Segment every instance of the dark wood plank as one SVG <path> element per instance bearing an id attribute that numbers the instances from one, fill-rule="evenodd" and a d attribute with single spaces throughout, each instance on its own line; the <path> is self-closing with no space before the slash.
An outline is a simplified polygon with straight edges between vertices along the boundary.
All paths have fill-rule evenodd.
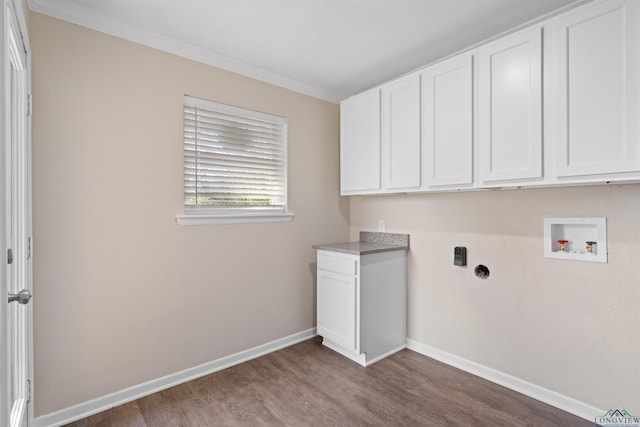
<path id="1" fill-rule="evenodd" d="M 189 425 L 206 427 L 213 426 L 212 421 L 207 406 L 200 397 L 191 390 L 187 383 L 165 390 L 160 393 L 165 401 L 170 403 L 175 411 L 176 415 L 180 421 L 180 425 Z"/>
<path id="2" fill-rule="evenodd" d="M 143 417 L 137 400 L 129 403 L 116 407 L 109 411 L 108 411 L 111 415 L 110 425 L 114 427 L 146 427 L 146 423 Z"/>
<path id="3" fill-rule="evenodd" d="M 146 427 L 147 425 L 141 413 L 138 401 L 134 401 L 111 409 L 111 410 L 102 412 L 84 419 L 72 424 L 73 425 L 79 427 Z"/>
<path id="4" fill-rule="evenodd" d="M 218 392 L 208 396 L 209 412 L 215 420 L 214 425 L 279 425 L 278 420 L 262 402 L 262 397 L 258 390 L 256 383 L 259 379 L 253 367 L 260 363 L 258 359 L 250 363 L 241 364 L 220 372 L 221 375 L 214 374 L 203 379 L 209 383 L 207 389 L 219 387 Z M 211 397 L 218 397 L 212 401 Z M 213 383 L 207 381 L 213 379 Z"/>
<path id="5" fill-rule="evenodd" d="M 111 426 L 111 411 L 105 411 L 70 424 L 76 427 L 90 427 L 88 426 L 97 427 L 103 427 Z"/>
<path id="6" fill-rule="evenodd" d="M 246 425 L 255 426 L 390 426 L 411 425 L 434 426 L 592 426 L 592 423 L 503 387 L 408 350 L 404 350 L 367 368 L 361 366 L 323 346 L 318 337 L 310 340 L 141 399 L 71 424 L 72 427 L 104 426 L 132 427 L 187 426 L 201 427 Z"/>
<path id="7" fill-rule="evenodd" d="M 173 403 L 165 398 L 166 394 L 160 392 L 142 398 L 137 400 L 142 415 L 147 426 L 181 426 L 185 425 Z"/>

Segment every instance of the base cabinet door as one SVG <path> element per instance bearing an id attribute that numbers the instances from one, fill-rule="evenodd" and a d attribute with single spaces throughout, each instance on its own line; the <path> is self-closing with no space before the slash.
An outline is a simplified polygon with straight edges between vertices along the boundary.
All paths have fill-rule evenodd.
<path id="1" fill-rule="evenodd" d="M 640 170 L 640 45 L 640 2 L 636 0 L 615 0 L 600 3 L 565 14 L 557 20 L 555 25 L 556 77 L 556 173 L 560 177 L 600 174 L 632 172 Z"/>
<path id="2" fill-rule="evenodd" d="M 346 276 L 323 270 L 318 270 L 317 287 L 317 334 L 335 343 L 350 350 L 358 351 L 357 328 L 357 278 L 352 276 Z"/>

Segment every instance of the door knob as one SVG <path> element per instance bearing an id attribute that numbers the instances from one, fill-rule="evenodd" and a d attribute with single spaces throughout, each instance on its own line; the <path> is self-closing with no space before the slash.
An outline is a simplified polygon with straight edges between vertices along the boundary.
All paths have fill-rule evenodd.
<path id="1" fill-rule="evenodd" d="M 17 301 L 20 304 L 27 304 L 30 300 L 32 297 L 32 295 L 30 291 L 26 289 L 24 289 L 15 294 L 8 293 L 8 301 L 9 303 Z"/>

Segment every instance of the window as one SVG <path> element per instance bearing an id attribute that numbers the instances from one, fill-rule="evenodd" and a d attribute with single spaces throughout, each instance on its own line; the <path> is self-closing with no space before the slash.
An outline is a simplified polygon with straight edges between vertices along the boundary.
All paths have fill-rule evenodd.
<path id="1" fill-rule="evenodd" d="M 184 127 L 184 199 L 185 215 L 178 215 L 178 222 L 185 225 L 210 223 L 261 222 L 290 221 L 294 215 L 286 212 L 287 123 L 284 118 L 192 97 L 184 96 Z"/>

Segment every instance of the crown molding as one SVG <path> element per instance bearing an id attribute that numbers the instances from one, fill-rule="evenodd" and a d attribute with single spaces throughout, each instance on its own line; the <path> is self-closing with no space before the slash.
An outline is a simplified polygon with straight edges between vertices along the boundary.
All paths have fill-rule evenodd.
<path id="1" fill-rule="evenodd" d="M 344 96 L 332 90 L 307 84 L 246 62 L 237 60 L 148 30 L 116 20 L 83 5 L 67 0 L 57 0 L 54 7 L 52 2 L 45 0 L 28 0 L 29 10 L 42 14 L 153 48 L 198 62 L 281 87 L 289 90 L 333 103 L 339 103 Z"/>

